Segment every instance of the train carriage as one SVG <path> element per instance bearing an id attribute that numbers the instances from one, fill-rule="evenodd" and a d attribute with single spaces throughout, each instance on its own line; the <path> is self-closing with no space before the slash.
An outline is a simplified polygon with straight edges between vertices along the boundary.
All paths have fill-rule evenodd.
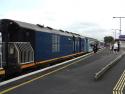
<path id="1" fill-rule="evenodd" d="M 65 32 L 59 31 L 49 28 L 44 28 L 40 30 L 44 30 L 41 32 L 42 31 L 38 32 L 36 32 L 35 41 L 35 61 L 39 61 L 51 59 L 59 57 L 64 56 L 71 54 L 73 54 L 73 39 L 71 34 Z M 45 32 L 46 29 L 52 29 L 48 31 L 50 32 L 49 33 Z"/>
<path id="2" fill-rule="evenodd" d="M 2 54 L 1 67 L 5 69 L 8 75 L 14 74 L 20 72 L 22 68 L 26 68 L 31 66 L 35 66 L 36 64 L 40 64 L 41 61 L 53 60 L 56 59 L 69 56 L 76 54 L 88 52 L 92 51 L 91 43 L 96 40 L 90 38 L 81 36 L 78 34 L 73 33 L 61 30 L 57 30 L 50 27 L 45 27 L 41 25 L 37 24 L 36 25 L 28 23 L 17 21 L 6 19 L 2 19 L 4 20 L 0 20 L 0 30 L 2 37 L 2 41 L 1 45 L 2 49 Z"/>

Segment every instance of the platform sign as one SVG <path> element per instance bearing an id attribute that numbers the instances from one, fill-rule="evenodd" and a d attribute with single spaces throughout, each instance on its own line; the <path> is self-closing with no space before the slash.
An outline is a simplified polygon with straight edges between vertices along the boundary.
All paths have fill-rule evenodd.
<path id="1" fill-rule="evenodd" d="M 125 41 L 125 35 L 120 35 L 119 38 L 120 41 Z"/>

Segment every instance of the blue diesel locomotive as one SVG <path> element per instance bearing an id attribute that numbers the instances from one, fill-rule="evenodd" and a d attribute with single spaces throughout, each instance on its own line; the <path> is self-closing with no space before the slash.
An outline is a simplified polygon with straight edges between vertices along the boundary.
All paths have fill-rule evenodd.
<path id="1" fill-rule="evenodd" d="M 39 24 L 34 25 L 34 24 L 27 23 L 13 20 L 7 19 L 2 19 L 0 22 L 1 42 L 1 46 L 0 44 L 1 52 L 1 57 L 0 68 L 1 70 L 4 69 L 7 75 L 12 75 L 12 74 L 20 72 L 23 68 L 25 68 L 37 65 L 38 64 L 47 63 L 46 61 L 56 60 L 57 59 L 61 58 L 65 58 L 69 56 L 72 56 L 77 54 L 81 54 L 92 51 L 92 44 L 97 42 L 97 40 L 92 38 L 82 36 L 78 34 L 72 33 L 67 31 L 59 30 L 54 29 L 50 27 L 45 27 Z"/>

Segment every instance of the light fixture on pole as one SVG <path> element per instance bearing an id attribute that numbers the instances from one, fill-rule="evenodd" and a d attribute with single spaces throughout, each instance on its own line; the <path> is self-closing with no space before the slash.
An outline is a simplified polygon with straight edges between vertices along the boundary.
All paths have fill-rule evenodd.
<path id="1" fill-rule="evenodd" d="M 120 22 L 120 27 L 119 32 L 120 30 L 120 36 L 121 34 L 121 30 L 122 32 L 121 27 L 121 19 L 124 18 L 125 18 L 125 17 L 112 17 L 115 18 L 119 18 Z"/>

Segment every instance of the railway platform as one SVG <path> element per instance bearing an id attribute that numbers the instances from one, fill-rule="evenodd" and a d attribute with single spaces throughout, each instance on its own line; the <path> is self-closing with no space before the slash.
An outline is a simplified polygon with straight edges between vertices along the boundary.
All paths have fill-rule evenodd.
<path id="1" fill-rule="evenodd" d="M 123 58 L 114 66 L 105 73 L 99 80 L 95 80 L 94 77 L 95 73 L 99 71 L 100 69 L 104 67 L 108 64 L 113 60 L 119 56 L 120 54 L 124 52 L 124 50 L 122 50 L 118 53 L 114 53 L 112 52 L 108 49 L 104 49 L 96 53 L 92 53 L 92 54 L 78 60 L 72 61 L 72 62 L 45 72 L 41 72 L 37 74 L 31 75 L 33 76 L 26 77 L 22 79 L 0 86 L 0 94 L 113 94 L 113 90 L 117 84 L 125 68 L 125 62 L 124 64 L 125 59 L 124 55 Z M 123 85 L 121 87 L 124 88 Z M 123 90 L 124 93 L 124 89 Z"/>

